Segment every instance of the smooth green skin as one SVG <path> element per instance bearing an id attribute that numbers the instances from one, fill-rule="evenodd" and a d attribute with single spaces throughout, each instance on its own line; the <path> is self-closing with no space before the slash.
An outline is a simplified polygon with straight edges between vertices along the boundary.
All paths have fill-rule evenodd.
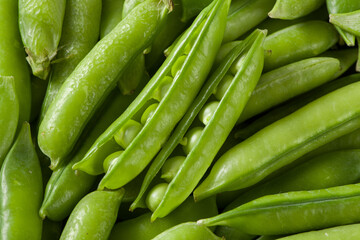
<path id="1" fill-rule="evenodd" d="M 48 82 L 38 78 L 33 75 L 31 77 L 31 113 L 29 122 L 33 123 L 34 119 L 35 121 L 39 115 L 40 114 L 44 98 L 47 90 Z"/>
<path id="2" fill-rule="evenodd" d="M 80 240 L 82 239 L 87 240 L 107 240 L 116 221 L 117 216 L 121 201 L 125 192 L 124 189 L 113 191 L 95 191 L 85 196 L 76 206 L 68 219 L 60 238 L 60 240 L 66 240 L 64 239 L 73 240 L 73 239 Z"/>
<path id="3" fill-rule="evenodd" d="M 165 193 L 168 186 L 168 184 L 166 183 L 160 183 L 152 188 L 147 195 L 146 200 L 146 205 L 150 211 L 155 211 L 155 210 L 161 201 Z"/>
<path id="4" fill-rule="evenodd" d="M 360 236 L 360 224 L 353 224 L 351 225 L 339 226 L 331 228 L 321 230 L 302 233 L 281 238 L 275 238 L 278 240 L 339 240 L 337 239 L 345 240 L 349 240 L 358 239 Z"/>
<path id="5" fill-rule="evenodd" d="M 360 10 L 359 10 L 347 13 L 334 14 L 330 14 L 330 23 L 332 23 L 336 25 L 342 29 L 356 36 L 360 36 L 360 20 L 359 22 L 360 16 Z"/>
<path id="6" fill-rule="evenodd" d="M 314 190 L 350 184 L 359 182 L 360 178 L 360 150 L 344 150 L 342 151 L 330 152 L 318 156 L 289 170 L 282 174 L 250 189 L 250 190 L 242 194 L 234 201 L 226 207 L 224 211 L 228 211 L 257 198 L 268 195 L 292 191 Z M 229 229 L 229 227 L 224 227 L 226 230 L 222 230 L 220 225 L 216 231 L 220 231 L 236 232 L 240 230 L 236 229 Z"/>
<path id="7" fill-rule="evenodd" d="M 50 105 L 39 128 L 38 141 L 40 149 L 51 159 L 53 167 L 57 166 L 71 151 L 85 126 L 92 116 L 97 108 L 99 108 L 112 89 L 115 87 L 117 76 L 121 74 L 129 63 L 145 49 L 149 45 L 161 24 L 162 21 L 166 19 L 167 7 L 165 4 L 159 4 L 158 0 L 147 0 L 133 11 L 110 33 L 96 44 L 70 75 L 64 83 L 53 101 Z"/>
<path id="8" fill-rule="evenodd" d="M 100 38 L 102 38 L 112 31 L 112 29 L 122 20 L 123 12 L 123 8 L 125 0 L 103 0 L 102 3 L 102 10 L 100 28 Z"/>
<path id="9" fill-rule="evenodd" d="M 161 169 L 162 175 L 161 173 L 161 178 L 165 180 L 167 182 L 171 182 L 171 181 L 176 175 L 180 168 L 184 162 L 186 158 L 187 157 L 181 156 L 176 156 L 165 161 L 165 162 Z"/>
<path id="10" fill-rule="evenodd" d="M 215 231 L 215 233 L 217 236 L 221 236 L 225 238 L 227 240 L 253 240 L 255 236 L 247 234 L 235 228 L 224 226 L 218 226 Z"/>
<path id="11" fill-rule="evenodd" d="M 43 222 L 43 226 L 41 240 L 57 240 L 60 238 L 62 230 L 63 230 L 63 223 L 61 222 L 56 222 L 46 219 Z"/>
<path id="12" fill-rule="evenodd" d="M 249 125 L 241 126 L 241 128 L 235 132 L 235 137 L 244 140 L 257 132 L 262 129 L 280 119 L 292 113 L 314 100 L 330 92 L 349 84 L 360 80 L 360 75 L 356 74 L 335 80 L 318 87 L 308 92 L 296 97 L 272 110 L 251 122 Z M 347 70 L 355 61 L 356 56 L 356 52 L 352 49 L 340 50 L 345 52 L 342 53 L 349 54 L 349 59 L 341 59 L 342 70 L 337 74 L 335 74 L 336 77 Z M 335 54 L 330 54 L 334 57 Z"/>
<path id="13" fill-rule="evenodd" d="M 354 11 L 360 9 L 360 3 L 359 1 L 349 0 L 326 0 L 326 4 L 328 9 L 329 14 L 341 13 L 345 13 Z M 335 27 L 337 31 L 338 31 L 342 38 L 348 46 L 354 46 L 355 44 L 355 36 L 352 34 L 347 32 L 340 28 L 336 26 Z"/>
<path id="14" fill-rule="evenodd" d="M 18 124 L 19 116 L 19 103 L 18 99 L 16 95 L 15 82 L 14 78 L 10 77 L 0 77 L 0 97 L 1 95 L 0 102 L 0 135 L 1 137 L 0 142 L 1 142 L 0 149 L 0 169 L 5 157 L 11 146 L 15 136 Z"/>
<path id="15" fill-rule="evenodd" d="M 25 59 L 25 55 L 18 28 L 18 1 L 10 0 L 0 0 L 0 29 L 4 29 L 0 33 L 0 55 L 4 57 L 0 57 L 0 76 L 9 77 L 13 77 L 15 81 L 15 89 L 19 104 L 19 114 L 18 129 L 19 131 L 24 121 L 29 121 L 31 108 L 31 87 L 29 70 Z"/>
<path id="16" fill-rule="evenodd" d="M 203 224 L 207 226 L 222 225 L 235 227 L 250 234 L 259 235 L 276 235 L 289 234 L 319 229 L 341 225 L 355 223 L 359 221 L 359 214 L 360 184 L 354 184 L 317 190 L 291 192 L 273 195 L 264 196 L 246 204 L 242 205 L 237 208 L 211 218 L 199 220 L 197 224 Z"/>
<path id="17" fill-rule="evenodd" d="M 166 217 L 161 219 L 157 219 L 154 223 L 150 221 L 151 213 L 147 213 L 140 216 L 136 218 L 121 222 L 115 225 L 111 234 L 108 240 L 120 240 L 124 239 L 129 240 L 149 240 L 153 238 L 162 232 L 168 229 L 181 223 L 191 221 L 195 221 L 201 218 L 207 217 L 214 216 L 218 213 L 215 200 L 214 198 L 209 198 L 196 204 L 192 198 L 188 198 L 181 206 Z"/>
<path id="18" fill-rule="evenodd" d="M 325 3 L 325 0 L 289 0 L 276 0 L 276 2 L 273 8 L 269 13 L 269 17 L 274 18 L 287 20 L 291 20 L 299 18 L 305 16 L 319 8 Z"/>
<path id="19" fill-rule="evenodd" d="M 309 22 L 300 23 L 278 31 L 268 36 L 264 44 L 264 47 L 266 51 L 264 66 L 264 72 L 283 66 L 287 64 L 307 58 L 317 56 L 331 47 L 338 41 L 338 35 L 331 24 L 321 21 L 307 21 Z"/>
<path id="20" fill-rule="evenodd" d="M 28 54 L 27 60 L 32 68 L 33 75 L 41 79 L 46 80 L 48 77 L 50 70 L 50 64 L 54 57 L 56 56 L 60 39 L 62 32 L 62 28 L 66 5 L 66 0 L 19 0 L 19 25 L 21 37 L 27 54 Z"/>
<path id="21" fill-rule="evenodd" d="M 223 31 L 225 24 L 225 20 L 222 16 L 227 14 L 229 2 L 214 1 L 213 8 L 209 8 L 201 14 L 192 27 L 192 31 L 185 35 L 174 52 L 169 56 L 163 65 L 143 90 L 137 98 L 129 107 L 124 114 L 121 115 L 96 142 L 82 161 L 95 157 L 106 147 L 108 142 L 123 124 L 136 114 L 152 96 L 161 81 L 170 71 L 173 64 L 183 54 L 183 49 L 192 38 L 194 29 L 197 30 L 205 15 L 210 11 L 209 16 L 207 17 L 199 35 L 181 70 L 176 76 L 171 87 L 159 104 L 158 108 L 151 119 L 119 158 L 114 166 L 106 174 L 99 185 L 99 189 L 107 188 L 110 189 L 116 189 L 135 178 L 148 164 L 157 153 L 168 137 L 177 123 L 179 122 L 192 102 L 209 72 L 217 51 L 220 46 Z"/>
<path id="22" fill-rule="evenodd" d="M 143 0 L 128 0 L 124 1 L 122 8 L 122 16 L 124 17 L 130 13 L 136 6 L 145 1 Z"/>
<path id="23" fill-rule="evenodd" d="M 132 210 L 138 207 L 139 204 L 143 198 L 149 186 L 168 158 L 174 150 L 179 143 L 181 142 L 183 137 L 194 120 L 209 98 L 214 92 L 216 88 L 220 82 L 224 77 L 230 68 L 232 64 L 245 50 L 247 46 L 246 44 L 241 44 L 234 49 L 223 62 L 214 72 L 211 77 L 207 80 L 202 89 L 176 128 L 173 133 L 170 137 L 166 142 L 162 149 L 154 160 L 145 176 L 145 177 L 138 196 L 130 208 Z"/>
<path id="24" fill-rule="evenodd" d="M 281 103 L 321 85 L 333 79 L 335 74 L 340 71 L 340 61 L 335 58 L 316 57 L 318 58 L 311 58 L 299 61 L 279 68 L 266 73 L 262 75 L 256 88 L 253 92 L 238 121 L 240 123 Z"/>
<path id="25" fill-rule="evenodd" d="M 202 134 L 204 128 L 202 127 L 196 127 L 191 129 L 186 133 L 186 134 L 183 139 L 184 142 L 184 139 L 186 143 L 187 144 L 183 145 L 183 150 L 186 155 L 188 155 L 198 143 L 199 140 Z"/>
<path id="26" fill-rule="evenodd" d="M 225 32 L 223 42 L 229 42 L 239 38 L 245 33 L 257 25 L 268 17 L 268 13 L 275 4 L 275 0 L 237 0 L 232 2 L 227 19 L 227 23 Z"/>
<path id="27" fill-rule="evenodd" d="M 160 234 L 154 238 L 152 239 L 155 240 L 166 240 L 170 239 L 175 240 L 187 240 L 191 239 L 204 240 L 219 240 L 223 239 L 217 236 L 212 232 L 207 227 L 199 225 L 194 222 L 190 222 L 186 223 L 180 224 L 165 231 Z"/>
<path id="28" fill-rule="evenodd" d="M 32 142 L 29 124 L 25 122 L 14 144 L 8 153 L 1 169 L 0 178 L 1 178 L 0 185 L 0 238 L 9 240 L 28 239 L 40 239 L 42 232 L 42 221 L 38 213 L 41 203 L 43 195 L 43 188 L 40 164 Z"/>
<path id="29" fill-rule="evenodd" d="M 68 0 L 66 4 L 66 9 L 58 53 L 53 63 L 48 85 L 41 111 L 40 122 L 42 121 L 50 105 L 54 100 L 61 87 L 65 81 L 84 57 L 85 57 L 98 41 L 99 35 L 100 21 L 102 1 L 100 0 Z"/>
<path id="30" fill-rule="evenodd" d="M 209 175 L 194 192 L 195 199 L 201 199 L 220 192 L 241 189 L 252 185 L 258 182 L 275 171 L 289 164 L 300 157 L 313 150 L 335 139 L 351 132 L 360 127 L 360 102 L 358 103 L 360 97 L 357 93 L 360 89 L 360 81 L 341 88 L 326 95 L 310 103 L 293 113 L 268 126 L 234 147 L 220 157 L 213 167 Z M 258 149 L 264 149 L 259 152 Z"/>
<path id="31" fill-rule="evenodd" d="M 197 143 L 188 155 L 184 163 L 174 178 L 170 183 L 163 199 L 158 207 L 151 217 L 152 221 L 159 217 L 164 217 L 181 204 L 193 191 L 210 166 L 220 148 L 225 141 L 235 124 L 247 102 L 259 79 L 262 71 L 264 56 L 262 45 L 267 33 L 259 30 L 254 33 L 256 37 L 254 42 L 248 50 L 238 61 L 242 63 L 235 76 L 233 81 L 225 95 L 221 100 L 216 111 L 211 119 L 204 129 Z"/>
<path id="32" fill-rule="evenodd" d="M 186 22 L 196 16 L 207 6 L 213 1 L 211 0 L 199 0 L 195 1 L 191 0 L 181 0 L 182 12 L 182 16 L 181 20 L 184 22 Z"/>

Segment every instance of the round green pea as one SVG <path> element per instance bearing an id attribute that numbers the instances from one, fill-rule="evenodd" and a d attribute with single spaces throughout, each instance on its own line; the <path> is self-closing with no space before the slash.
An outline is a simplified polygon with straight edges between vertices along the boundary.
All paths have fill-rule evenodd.
<path id="1" fill-rule="evenodd" d="M 138 122 L 134 120 L 130 119 L 114 136 L 115 141 L 123 148 L 125 149 L 126 147 L 130 145 L 130 144 L 137 135 L 141 130 L 142 129 L 142 125 Z"/>
<path id="2" fill-rule="evenodd" d="M 109 168 L 113 165 L 116 160 L 123 152 L 124 151 L 119 151 L 115 152 L 111 154 L 107 157 L 105 159 L 103 163 L 103 167 L 105 172 L 107 172 Z"/>
<path id="3" fill-rule="evenodd" d="M 153 98 L 159 101 L 161 101 L 161 99 L 163 99 L 166 94 L 171 86 L 173 81 L 173 78 L 169 76 L 166 76 L 161 82 L 159 85 L 159 86 L 155 92 Z"/>
<path id="4" fill-rule="evenodd" d="M 181 156 L 177 156 L 167 160 L 164 164 L 162 168 L 162 173 L 161 178 L 162 178 L 167 182 L 171 182 L 171 181 L 175 176 L 184 162 L 186 158 L 187 157 Z"/>
<path id="5" fill-rule="evenodd" d="M 148 120 L 149 119 L 150 119 L 156 110 L 159 104 L 157 103 L 153 103 L 155 104 L 150 105 L 144 112 L 141 118 L 141 124 L 144 125 L 145 125 L 145 124 Z"/>
<path id="6" fill-rule="evenodd" d="M 215 94 L 216 99 L 221 100 L 225 94 L 231 83 L 234 77 L 234 76 L 230 74 L 226 74 L 219 84 L 216 90 L 214 96 Z"/>
<path id="7" fill-rule="evenodd" d="M 171 74 L 174 78 L 179 70 L 180 70 L 184 63 L 187 57 L 186 55 L 182 55 L 184 56 L 180 56 L 176 61 L 172 67 L 171 70 Z"/>
<path id="8" fill-rule="evenodd" d="M 185 136 L 184 142 L 183 149 L 186 154 L 189 154 L 194 147 L 197 143 L 202 133 L 203 129 L 202 127 L 194 127 L 196 128 L 192 128 Z"/>
<path id="9" fill-rule="evenodd" d="M 160 183 L 152 188 L 149 192 L 146 198 L 146 205 L 151 211 L 155 211 L 155 210 L 160 203 L 167 189 L 168 185 L 168 183 Z"/>
<path id="10" fill-rule="evenodd" d="M 218 107 L 219 103 L 218 101 L 212 101 L 214 102 L 207 103 L 202 109 L 199 114 L 199 118 L 201 122 L 205 125 L 207 125 L 211 119 L 215 112 Z"/>

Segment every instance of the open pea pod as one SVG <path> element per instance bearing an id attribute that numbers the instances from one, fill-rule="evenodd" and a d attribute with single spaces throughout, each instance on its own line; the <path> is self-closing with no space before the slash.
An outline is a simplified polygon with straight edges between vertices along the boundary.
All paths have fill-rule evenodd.
<path id="1" fill-rule="evenodd" d="M 264 56 L 262 45 L 266 35 L 266 31 L 257 30 L 254 34 L 256 37 L 252 45 L 240 56 L 239 60 L 235 62 L 223 80 L 218 87 L 215 96 L 219 101 L 211 102 L 205 106 L 199 116 L 205 127 L 200 129 L 198 136 L 192 142 L 191 137 L 187 137 L 188 142 L 183 149 L 187 155 L 185 160 L 167 188 L 163 198 L 159 205 L 154 212 L 152 216 L 153 221 L 159 217 L 164 217 L 182 203 L 191 193 L 210 166 L 217 153 L 231 131 L 235 124 L 258 81 L 262 71 Z M 218 92 L 223 88 L 227 90 Z M 231 78 L 230 83 L 226 79 Z"/>
<path id="2" fill-rule="evenodd" d="M 235 227 L 247 233 L 257 235 L 278 235 L 295 233 L 319 229 L 341 225 L 355 223 L 360 221 L 360 211 L 358 207 L 360 196 L 360 184 L 348 185 L 318 190 L 291 192 L 265 196 L 226 212 L 211 218 L 200 220 L 197 222 L 207 226 L 222 225 Z"/>
<path id="3" fill-rule="evenodd" d="M 110 155 L 112 164 L 99 185 L 100 189 L 106 188 L 113 189 L 121 187 L 136 177 L 148 164 L 160 149 L 177 123 L 183 116 L 198 92 L 210 70 L 217 51 L 220 46 L 225 26 L 225 21 L 230 2 L 216 0 L 208 7 L 202 11 L 188 31 L 182 37 L 174 50 L 140 94 L 124 113 L 99 137 L 82 161 L 74 165 L 74 169 L 78 169 L 93 174 L 100 174 L 104 172 L 103 166 L 104 156 Z M 113 154 L 108 149 L 117 144 L 126 150 L 122 153 Z"/>
<path id="4" fill-rule="evenodd" d="M 171 4 L 170 1 L 152 0 L 147 0 L 138 6 L 105 37 L 99 41 L 78 65 L 65 81 L 52 103 L 50 105 L 39 128 L 38 139 L 39 146 L 43 153 L 50 157 L 52 163 L 51 167 L 55 169 L 72 150 L 86 125 L 97 110 L 102 104 L 111 91 L 116 85 L 117 76 L 123 73 L 124 69 L 147 47 L 149 46 L 165 20 Z"/>
<path id="5" fill-rule="evenodd" d="M 335 139 L 351 132 L 360 127 L 360 95 L 356 92 L 360 91 L 360 83 L 356 82 L 336 90 L 310 103 L 293 113 L 268 126 L 234 147 L 220 157 L 213 167 L 209 175 L 194 192 L 195 199 L 201 199 L 220 192 L 241 189 L 252 185 L 258 182 L 276 170 L 289 164 L 298 158 L 315 149 Z"/>

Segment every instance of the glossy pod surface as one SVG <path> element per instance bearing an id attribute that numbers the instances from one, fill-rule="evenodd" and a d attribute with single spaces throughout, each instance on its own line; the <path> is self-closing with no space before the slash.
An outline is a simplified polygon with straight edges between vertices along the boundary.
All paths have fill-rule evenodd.
<path id="1" fill-rule="evenodd" d="M 269 12 L 269 16 L 272 18 L 276 18 L 289 20 L 299 18 L 304 16 L 319 8 L 320 7 L 325 3 L 325 0 L 292 0 L 288 1 L 282 0 L 277 0 L 275 5 L 273 9 Z"/>

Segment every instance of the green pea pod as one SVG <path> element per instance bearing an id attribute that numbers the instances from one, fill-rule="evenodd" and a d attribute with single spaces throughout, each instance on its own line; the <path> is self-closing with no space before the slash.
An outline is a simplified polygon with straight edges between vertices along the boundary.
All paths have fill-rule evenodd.
<path id="1" fill-rule="evenodd" d="M 326 0 L 326 4 L 328 9 L 329 14 L 344 13 L 351 12 L 360 9 L 360 3 L 359 1 L 349 0 Z M 335 27 L 337 31 L 338 31 L 342 38 L 348 46 L 354 46 L 355 44 L 355 36 L 352 34 L 336 26 Z"/>
<path id="2" fill-rule="evenodd" d="M 123 12 L 124 2 L 128 2 L 129 1 L 121 0 L 103 0 L 102 3 L 102 10 L 100 28 L 100 38 L 104 37 L 113 30 L 114 27 L 122 20 L 123 16 Z"/>
<path id="3" fill-rule="evenodd" d="M 0 146 L 0 169 L 6 155 L 10 148 L 16 133 L 19 117 L 19 104 L 18 99 L 16 95 L 15 82 L 14 78 L 10 77 L 0 77 L 0 97 L 1 95 L 0 104 L 0 127 L 1 125 L 0 132 L 1 139 L 0 142 L 2 143 Z"/>
<path id="4" fill-rule="evenodd" d="M 201 225 L 196 224 L 196 223 L 189 222 L 187 223 L 180 224 L 165 231 L 154 238 L 152 239 L 155 240 L 166 240 L 170 239 L 177 240 L 186 240 L 190 239 L 205 240 L 219 240 L 223 239 L 217 236 L 206 227 Z"/>
<path id="5" fill-rule="evenodd" d="M 233 1 L 230 7 L 229 14 L 227 18 L 226 30 L 225 31 L 224 38 L 223 42 L 228 42 L 237 39 L 241 36 L 248 31 L 253 28 L 268 17 L 268 13 L 274 5 L 275 0 L 236 0 L 238 1 Z"/>
<path id="6" fill-rule="evenodd" d="M 185 161 L 173 180 L 171 181 L 161 202 L 152 215 L 152 221 L 159 217 L 164 217 L 182 203 L 192 192 L 210 166 L 218 151 L 224 142 L 234 126 L 259 79 L 262 71 L 264 55 L 262 46 L 266 35 L 266 31 L 264 32 L 259 30 L 254 33 L 256 37 L 253 44 L 249 48 L 240 58 L 240 60 L 235 63 L 236 67 L 239 66 L 234 73 L 234 78 L 230 86 L 221 100 L 211 119 L 202 132 L 201 136 L 195 146 L 188 155 Z"/>
<path id="7" fill-rule="evenodd" d="M 2 0 L 0 6 L 0 29 L 3 29 L 0 32 L 0 53 L 2 57 L 0 59 L 0 76 L 5 77 L 10 77 L 14 79 L 16 96 L 18 97 L 19 111 L 18 129 L 19 131 L 24 121 L 29 121 L 31 106 L 31 90 L 30 75 L 24 53 L 18 28 L 18 1 L 8 0 Z M 4 156 L 2 156 L 2 161 Z"/>
<path id="8" fill-rule="evenodd" d="M 277 240 L 305 240 L 303 239 L 310 240 L 337 240 L 339 239 L 344 240 L 348 240 L 359 239 L 360 237 L 360 224 L 350 224 L 352 225 L 339 226 L 331 228 L 321 230 L 302 233 L 297 234 L 281 238 L 274 238 Z"/>
<path id="9" fill-rule="evenodd" d="M 136 6 L 145 1 L 143 0 L 125 0 L 122 9 L 122 16 L 124 17 L 130 13 Z"/>
<path id="10" fill-rule="evenodd" d="M 300 23 L 278 31 L 268 36 L 264 44 L 264 47 L 267 53 L 265 55 L 264 70 L 265 72 L 299 60 L 315 56 L 325 51 L 334 45 L 338 40 L 338 35 L 331 24 L 321 21 L 307 21 L 309 22 Z"/>
<path id="11" fill-rule="evenodd" d="M 101 240 L 105 240 L 109 237 L 111 230 L 115 224 L 119 207 L 124 193 L 124 189 L 113 191 L 96 191 L 87 195 L 76 205 L 69 218 L 61 235 L 60 240 L 71 239 L 75 239 L 79 240 L 84 239 L 88 240 L 92 239 Z"/>
<path id="12" fill-rule="evenodd" d="M 356 82 L 334 91 L 310 103 L 293 113 L 261 130 L 249 138 L 234 147 L 224 154 L 214 165 L 209 175 L 194 192 L 195 199 L 200 199 L 220 192 L 241 189 L 253 185 L 278 169 L 289 164 L 298 158 L 311 151 L 319 147 L 360 127 L 360 104 L 357 104 L 359 95 L 356 93 L 360 88 L 360 83 Z M 259 152 L 258 149 L 264 149 Z"/>
<path id="13" fill-rule="evenodd" d="M 340 62 L 337 58 L 319 57 L 314 58 L 310 58 L 293 63 L 268 72 L 262 75 L 256 88 L 252 94 L 238 121 L 240 123 L 285 101 L 310 90 L 327 82 L 334 79 L 335 74 L 340 71 Z"/>
<path id="14" fill-rule="evenodd" d="M 88 0 L 84 1 L 76 0 L 68 0 L 66 4 L 66 9 L 58 53 L 53 65 L 46 94 L 41 111 L 40 122 L 42 121 L 50 105 L 54 100 L 62 85 L 79 63 L 93 47 L 99 39 L 99 29 L 101 10 L 101 0 Z"/>
<path id="15" fill-rule="evenodd" d="M 317 190 L 291 192 L 273 195 L 269 195 L 240 206 L 237 208 L 211 218 L 200 220 L 197 222 L 207 226 L 222 225 L 235 227 L 250 234 L 259 235 L 274 235 L 289 234 L 347 224 L 355 223 L 359 221 L 359 208 L 356 207 L 360 198 L 360 184 L 348 185 Z"/>
<path id="16" fill-rule="evenodd" d="M 275 5 L 271 11 L 269 12 L 269 16 L 272 18 L 276 18 L 281 19 L 290 20 L 302 17 L 314 11 L 322 6 L 325 2 L 325 0 L 301 0 L 303 1 L 295 0 L 287 1 L 281 0 L 277 0 Z"/>
<path id="17" fill-rule="evenodd" d="M 279 106 L 251 122 L 249 125 L 241 126 L 241 128 L 237 130 L 235 134 L 235 138 L 244 140 L 267 126 L 292 113 L 314 100 L 337 89 L 360 80 L 360 74 L 354 74 L 349 76 L 345 77 L 332 81 L 309 92 L 296 97 L 287 102 L 280 106 Z M 345 61 L 340 61 L 344 63 L 341 72 L 346 70 L 353 64 L 347 64 L 345 67 Z M 349 61 L 350 63 L 354 61 Z M 352 58 L 354 59 L 354 55 Z"/>
<path id="18" fill-rule="evenodd" d="M 358 11 L 348 12 L 350 13 L 344 13 L 330 14 L 330 23 L 334 24 L 340 28 L 356 36 L 360 36 L 360 10 L 356 10 Z"/>
<path id="19" fill-rule="evenodd" d="M 211 0 L 199 0 L 195 1 L 191 0 L 181 0 L 181 5 L 183 9 L 182 12 L 183 12 L 182 17 L 182 21 L 185 22 L 186 22 L 191 19 L 197 15 L 207 6 L 213 1 Z"/>
<path id="20" fill-rule="evenodd" d="M 249 234 L 247 234 L 235 228 L 223 226 L 218 226 L 215 231 L 215 233 L 217 236 L 221 236 L 225 239 L 236 240 L 253 240 L 254 238 L 254 236 Z M 256 240 L 258 240 L 257 237 Z"/>
<path id="21" fill-rule="evenodd" d="M 104 38 L 98 42 L 95 46 L 70 75 L 66 80 L 48 109 L 40 126 L 38 137 L 39 146 L 44 153 L 49 156 L 52 162 L 51 168 L 56 168 L 65 156 L 70 153 L 85 126 L 95 111 L 103 102 L 113 88 L 115 87 L 117 76 L 123 72 L 127 65 L 149 45 L 160 27 L 161 22 L 165 20 L 168 9 L 168 5 L 158 0 L 148 0 L 135 8 L 119 25 Z"/>
<path id="22" fill-rule="evenodd" d="M 178 125 L 157 156 L 152 163 L 145 177 L 138 196 L 132 205 L 131 204 L 130 210 L 133 210 L 138 207 L 146 192 L 150 184 L 158 173 L 164 164 L 166 160 L 171 154 L 179 143 L 180 143 L 186 132 L 206 102 L 209 98 L 215 91 L 219 83 L 223 78 L 230 68 L 236 59 L 243 53 L 250 43 L 255 39 L 249 38 L 245 43 L 240 45 L 233 50 L 219 67 L 214 73 L 207 81 L 198 96 L 188 110 Z"/>
<path id="23" fill-rule="evenodd" d="M 111 154 L 111 152 L 106 150 L 106 147 L 114 144 L 114 136 L 120 129 L 120 132 L 125 129 L 121 128 L 131 122 L 131 118 L 139 120 L 144 110 L 155 102 L 159 101 L 159 104 L 151 118 L 147 120 L 144 126 L 125 150 L 114 163 L 100 183 L 99 188 L 101 189 L 105 187 L 111 189 L 124 185 L 138 175 L 148 164 L 160 149 L 177 123 L 182 117 L 196 95 L 209 72 L 217 50 L 219 48 L 222 38 L 222 34 L 225 24 L 223 16 L 227 14 L 229 1 L 222 2 L 217 0 L 202 12 L 191 27 L 189 31 L 183 37 L 176 48 L 141 93 L 129 107 L 98 139 L 81 162 L 80 162 L 73 167 L 87 172 L 98 174 L 103 172 L 103 170 L 94 168 L 97 164 L 96 162 L 101 162 L 104 160 L 98 156 L 104 153 Z M 174 68 L 177 68 L 178 60 L 184 59 L 186 55 L 184 63 L 180 67 L 173 79 L 169 76 Z M 190 51 L 188 55 L 184 54 L 185 47 L 189 47 Z M 206 52 L 206 56 L 199 52 Z"/>
<path id="24" fill-rule="evenodd" d="M 14 144 L 8 154 L 1 169 L 0 194 L 1 207 L 0 222 L 0 238 L 9 240 L 26 239 L 40 239 L 42 232 L 42 221 L 38 213 L 41 204 L 43 193 L 43 189 L 40 164 L 32 142 L 29 124 L 25 122 Z"/>
<path id="25" fill-rule="evenodd" d="M 32 69 L 33 75 L 41 79 L 46 80 L 50 71 L 50 64 L 53 58 L 56 56 L 61 35 L 64 16 L 65 12 L 66 0 L 19 0 L 19 23 L 20 31 L 25 50 L 28 55 L 27 59 Z"/>
<path id="26" fill-rule="evenodd" d="M 109 238 L 109 240 L 120 240 L 124 239 L 131 240 L 149 240 L 153 238 L 162 232 L 172 227 L 185 222 L 191 221 L 195 221 L 201 218 L 207 217 L 214 216 L 218 213 L 217 210 L 216 203 L 214 198 L 206 199 L 196 204 L 192 198 L 188 198 L 181 206 L 166 217 L 165 218 L 159 219 L 154 222 L 150 222 L 151 213 L 147 213 L 140 216 L 136 218 L 125 221 L 120 222 L 115 225 Z M 143 229 L 140 232 L 139 229 Z"/>

